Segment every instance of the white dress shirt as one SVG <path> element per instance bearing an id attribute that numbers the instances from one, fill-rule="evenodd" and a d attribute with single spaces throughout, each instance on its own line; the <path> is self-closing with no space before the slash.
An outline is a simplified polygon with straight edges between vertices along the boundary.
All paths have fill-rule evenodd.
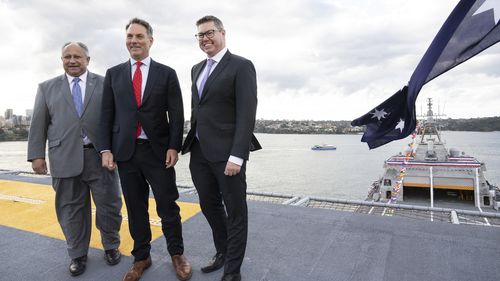
<path id="1" fill-rule="evenodd" d="M 88 70 L 81 75 L 79 76 L 80 80 L 78 83 L 81 89 L 82 100 L 82 104 L 84 104 L 86 88 L 86 83 L 88 74 Z M 73 83 L 73 79 L 77 77 L 72 76 L 67 73 L 66 72 L 66 76 L 68 80 L 70 91 L 71 93 L 72 91 Z"/>

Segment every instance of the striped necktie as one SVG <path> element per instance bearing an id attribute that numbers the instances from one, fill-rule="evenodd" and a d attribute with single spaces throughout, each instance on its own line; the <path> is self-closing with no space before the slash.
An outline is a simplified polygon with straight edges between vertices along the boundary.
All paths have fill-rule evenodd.
<path id="1" fill-rule="evenodd" d="M 79 117 L 81 117 L 83 109 L 82 96 L 81 88 L 79 84 L 80 79 L 81 80 L 79 77 L 75 77 L 73 80 L 72 95 L 76 111 L 77 111 Z"/>
<path id="2" fill-rule="evenodd" d="M 200 88 L 199 86 L 198 93 L 199 97 L 201 97 L 202 93 L 203 90 L 206 82 L 210 74 L 211 69 L 213 65 L 215 62 L 216 61 L 212 59 L 208 59 L 207 62 L 206 70 L 204 75 L 200 83 Z"/>

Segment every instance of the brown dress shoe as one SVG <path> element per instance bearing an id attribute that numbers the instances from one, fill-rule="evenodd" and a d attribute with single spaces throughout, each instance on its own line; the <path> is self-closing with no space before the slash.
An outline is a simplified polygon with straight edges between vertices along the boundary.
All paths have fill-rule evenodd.
<path id="1" fill-rule="evenodd" d="M 191 265 L 188 261 L 184 255 L 176 255 L 172 256 L 172 261 L 174 268 L 175 269 L 177 278 L 182 281 L 185 281 L 190 279 L 192 275 L 192 269 Z"/>
<path id="2" fill-rule="evenodd" d="M 123 279 L 123 281 L 135 281 L 139 280 L 145 270 L 149 268 L 152 264 L 151 258 L 149 255 L 145 260 L 135 261 L 132 266 L 129 270 L 125 275 Z"/>

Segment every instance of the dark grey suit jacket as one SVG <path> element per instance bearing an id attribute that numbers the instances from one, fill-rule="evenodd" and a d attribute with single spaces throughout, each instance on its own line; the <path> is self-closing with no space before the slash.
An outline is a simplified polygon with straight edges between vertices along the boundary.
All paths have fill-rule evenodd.
<path id="1" fill-rule="evenodd" d="M 35 102 L 28 140 L 28 161 L 41 158 L 45 158 L 46 144 L 48 140 L 50 171 L 51 175 L 56 178 L 63 178 L 76 176 L 82 173 L 84 161 L 83 150 L 83 142 L 81 136 L 82 128 L 93 144 L 97 146 L 97 127 L 100 115 L 103 84 L 103 77 L 92 73 L 88 72 L 82 117 L 77 114 L 66 75 L 59 76 L 39 84 Z"/>
<path id="2" fill-rule="evenodd" d="M 187 136 L 183 146 L 183 154 L 189 152 L 197 131 L 203 153 L 207 159 L 212 162 L 227 161 L 230 155 L 247 160 L 249 156 L 249 151 L 261 149 L 261 146 L 253 134 L 257 104 L 257 88 L 255 68 L 250 60 L 234 55 L 227 51 L 207 80 L 200 99 L 199 97 L 196 82 L 206 63 L 206 59 L 192 67 L 191 75 L 192 82 L 191 123 L 191 129 Z"/>
<path id="3" fill-rule="evenodd" d="M 176 72 L 172 68 L 151 60 L 151 63 L 141 105 L 137 106 L 133 90 L 130 61 L 120 64 L 109 69 L 106 73 L 103 92 L 102 110 L 99 139 L 99 151 L 106 150 L 111 150 L 116 161 L 126 161 L 130 159 L 135 151 L 136 127 L 138 120 L 148 137 L 157 156 L 164 162 L 166 157 L 166 150 L 173 149 L 180 151 L 182 144 L 184 118 L 182 96 Z"/>

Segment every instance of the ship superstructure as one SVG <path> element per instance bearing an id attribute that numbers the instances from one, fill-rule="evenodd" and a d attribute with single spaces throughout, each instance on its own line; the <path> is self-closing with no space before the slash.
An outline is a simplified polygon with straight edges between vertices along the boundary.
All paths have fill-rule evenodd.
<path id="1" fill-rule="evenodd" d="M 452 202 L 473 203 L 475 207 L 493 207 L 498 210 L 499 204 L 498 188 L 489 184 L 484 175 L 486 168 L 485 164 L 457 149 L 447 149 L 440 133 L 438 121 L 432 110 L 432 100 L 428 98 L 428 110 L 424 120 L 417 127 L 417 133 L 405 152 L 391 157 L 385 161 L 384 166 L 385 171 L 383 176 L 379 181 L 374 183 L 374 188 L 369 195 L 373 199 L 388 202 L 401 201 L 406 203 L 413 200 L 428 201 L 433 208 L 436 198 L 448 203 Z"/>

